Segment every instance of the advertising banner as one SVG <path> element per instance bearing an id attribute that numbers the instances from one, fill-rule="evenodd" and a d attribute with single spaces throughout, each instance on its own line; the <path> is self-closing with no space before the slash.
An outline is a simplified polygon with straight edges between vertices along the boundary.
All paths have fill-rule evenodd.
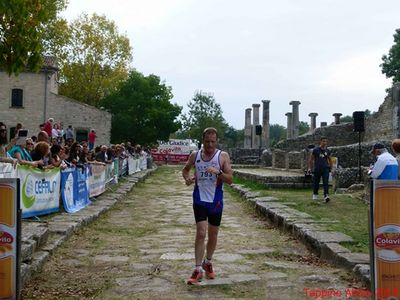
<path id="1" fill-rule="evenodd" d="M 24 165 L 17 165 L 17 176 L 21 181 L 20 194 L 21 192 L 21 201 L 22 217 L 25 218 L 46 214 L 59 211 L 60 179 L 60 169 L 56 168 L 43 170 Z"/>
<path id="2" fill-rule="evenodd" d="M 89 176 L 89 187 L 90 197 L 98 196 L 98 195 L 102 194 L 105 190 L 105 181 L 106 175 L 105 168 L 106 168 L 104 164 L 90 164 L 90 172 L 91 176 Z"/>
<path id="3" fill-rule="evenodd" d="M 159 145 L 157 149 L 152 150 L 152 155 L 155 161 L 170 163 L 170 162 L 175 163 L 186 162 L 190 153 L 195 150 L 197 150 L 197 146 L 192 140 L 188 139 L 171 139 L 168 141 L 158 141 Z"/>
<path id="4" fill-rule="evenodd" d="M 113 161 L 114 167 L 114 177 L 115 183 L 118 183 L 119 173 L 119 160 L 118 158 Z"/>
<path id="5" fill-rule="evenodd" d="M 0 299 L 15 299 L 19 298 L 19 256 L 20 227 L 19 225 L 20 221 L 18 216 L 19 206 L 19 179 L 0 179 Z"/>
<path id="6" fill-rule="evenodd" d="M 370 221 L 371 219 L 371 271 L 373 287 L 374 299 L 400 299 L 400 181 L 384 180 L 374 180 L 371 196 Z"/>
<path id="7" fill-rule="evenodd" d="M 10 163 L 0 163 L 0 178 L 16 178 L 17 176 L 16 172 L 16 168 Z"/>
<path id="8" fill-rule="evenodd" d="M 89 199 L 89 192 L 87 186 L 88 168 L 69 168 L 61 171 L 61 196 L 63 201 L 64 209 L 69 213 L 73 213 L 87 206 L 91 203 Z"/>
<path id="9" fill-rule="evenodd" d="M 128 159 L 128 174 L 131 175 L 136 172 L 140 171 L 139 164 L 139 160 L 137 159 L 135 159 L 131 156 L 129 156 Z"/>

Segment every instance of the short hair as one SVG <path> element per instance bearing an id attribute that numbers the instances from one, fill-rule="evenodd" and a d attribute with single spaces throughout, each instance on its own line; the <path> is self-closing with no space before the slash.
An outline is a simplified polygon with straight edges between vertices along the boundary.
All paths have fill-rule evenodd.
<path id="1" fill-rule="evenodd" d="M 207 134 L 215 134 L 218 138 L 218 133 L 216 128 L 212 127 L 207 127 L 209 128 L 205 128 L 202 135 L 203 140 Z"/>
<path id="2" fill-rule="evenodd" d="M 321 136 L 320 139 L 321 142 L 323 139 L 329 139 L 325 136 Z"/>
<path id="3" fill-rule="evenodd" d="M 400 139 L 394 139 L 392 142 L 392 147 L 393 151 L 397 154 L 400 154 Z"/>
<path id="4" fill-rule="evenodd" d="M 38 154 L 43 158 L 49 151 L 50 147 L 48 143 L 44 141 L 39 141 L 35 146 L 34 151 Z"/>

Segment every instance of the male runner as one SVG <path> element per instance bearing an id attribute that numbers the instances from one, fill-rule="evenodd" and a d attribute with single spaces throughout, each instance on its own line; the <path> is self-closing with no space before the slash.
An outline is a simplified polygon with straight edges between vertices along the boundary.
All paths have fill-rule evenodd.
<path id="1" fill-rule="evenodd" d="M 227 153 L 217 149 L 217 129 L 209 127 L 205 129 L 202 136 L 203 148 L 198 151 L 192 152 L 187 162 L 182 171 L 182 175 L 185 180 L 186 185 L 195 184 L 193 195 L 193 207 L 196 224 L 195 253 L 195 268 L 191 276 L 186 283 L 191 284 L 195 284 L 201 281 L 204 271 L 209 279 L 214 279 L 216 275 L 213 269 L 211 261 L 216 247 L 219 227 L 221 222 L 223 207 L 223 183 L 232 184 L 232 172 L 229 155 Z M 205 238 L 208 230 L 208 238 L 207 245 L 205 248 Z M 194 176 L 189 174 L 193 166 L 195 170 Z M 203 261 L 205 251 L 207 253 Z"/>

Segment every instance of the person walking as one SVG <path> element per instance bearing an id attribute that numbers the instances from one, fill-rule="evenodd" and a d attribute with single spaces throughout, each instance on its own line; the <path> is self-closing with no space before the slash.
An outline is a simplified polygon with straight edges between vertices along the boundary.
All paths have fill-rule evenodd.
<path id="1" fill-rule="evenodd" d="M 89 147 L 89 151 L 93 150 L 95 143 L 96 137 L 97 137 L 96 133 L 94 129 L 93 129 L 89 132 L 88 137 Z"/>
<path id="2" fill-rule="evenodd" d="M 211 262 L 216 247 L 219 228 L 221 221 L 223 209 L 223 183 L 232 184 L 233 173 L 228 153 L 217 149 L 217 144 L 218 134 L 215 128 L 209 127 L 204 130 L 202 136 L 203 148 L 197 151 L 193 151 L 190 155 L 182 171 L 182 175 L 185 181 L 186 185 L 194 184 L 193 201 L 193 208 L 196 225 L 195 249 L 195 268 L 191 276 L 187 281 L 188 284 L 196 284 L 202 280 L 204 271 L 207 278 L 214 279 L 216 275 Z M 207 244 L 205 247 L 205 239 L 208 232 Z M 190 173 L 194 167 L 194 176 Z"/>
<path id="3" fill-rule="evenodd" d="M 326 204 L 330 201 L 329 192 L 329 184 L 328 182 L 329 178 L 329 174 L 331 170 L 332 164 L 331 155 L 331 151 L 327 148 L 328 142 L 327 136 L 320 137 L 319 147 L 314 148 L 310 157 L 308 164 L 308 172 L 313 172 L 313 193 L 312 200 L 318 200 L 318 193 L 321 177 L 323 182 L 324 196 L 324 200 Z"/>
<path id="4" fill-rule="evenodd" d="M 372 166 L 368 173 L 371 177 L 375 179 L 396 180 L 398 179 L 398 163 L 395 157 L 394 157 L 389 153 L 384 145 L 380 143 L 375 143 L 370 152 L 370 153 L 374 155 L 377 159 L 376 163 Z"/>

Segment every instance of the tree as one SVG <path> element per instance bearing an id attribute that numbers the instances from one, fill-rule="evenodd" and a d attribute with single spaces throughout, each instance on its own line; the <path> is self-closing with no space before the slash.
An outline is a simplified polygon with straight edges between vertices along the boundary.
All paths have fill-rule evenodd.
<path id="1" fill-rule="evenodd" d="M 222 110 L 220 106 L 216 101 L 213 95 L 208 93 L 202 93 L 201 91 L 197 91 L 192 99 L 188 104 L 189 109 L 188 113 L 182 116 L 183 126 L 183 131 L 187 137 L 201 141 L 202 139 L 202 133 L 205 128 L 209 127 L 213 127 L 217 129 L 219 134 L 220 142 L 224 142 L 223 137 L 224 137 L 224 133 L 228 126 L 224 119 L 222 115 Z"/>
<path id="2" fill-rule="evenodd" d="M 285 139 L 286 137 L 286 129 L 284 126 L 277 124 L 271 124 L 270 127 L 270 146 L 273 146 L 281 140 Z"/>
<path id="3" fill-rule="evenodd" d="M 382 69 L 382 73 L 386 75 L 387 78 L 392 78 L 393 83 L 395 82 L 399 82 L 400 80 L 400 29 L 396 29 L 394 36 L 393 34 L 395 44 L 390 48 L 388 55 L 383 55 L 382 58 L 383 62 L 380 66 Z"/>
<path id="4" fill-rule="evenodd" d="M 180 128 L 180 124 L 177 119 L 183 108 L 170 102 L 173 96 L 170 87 L 160 82 L 160 78 L 155 75 L 145 76 L 139 72 L 132 70 L 129 75 L 128 79 L 120 86 L 119 90 L 104 98 L 100 103 L 102 106 L 113 114 L 111 136 L 111 141 L 115 143 L 123 141 L 131 141 L 135 143 L 146 144 L 155 143 L 159 140 L 168 140 L 170 134 L 176 131 Z"/>
<path id="5" fill-rule="evenodd" d="M 238 130 L 231 126 L 228 126 L 224 132 L 222 141 L 223 140 L 227 148 L 231 148 L 242 147 L 244 138 L 244 129 Z"/>
<path id="6" fill-rule="evenodd" d="M 33 1 L 19 0 L 0 1 L 0 68 L 6 71 L 9 75 L 13 74 L 17 75 L 27 68 L 36 72 L 42 66 L 43 42 L 43 38 L 49 24 L 56 19 L 57 13 L 66 8 L 66 0 L 35 0 Z"/>
<path id="7" fill-rule="evenodd" d="M 309 132 L 310 128 L 310 127 L 307 122 L 301 121 L 299 123 L 299 135 L 305 134 L 305 133 Z"/>
<path id="8" fill-rule="evenodd" d="M 116 91 L 118 87 L 128 76 L 128 70 L 129 64 L 132 58 L 132 49 L 129 43 L 129 39 L 124 35 L 119 34 L 117 27 L 113 21 L 108 20 L 105 16 L 101 16 L 94 14 L 90 17 L 86 14 L 83 14 L 69 25 L 65 20 L 60 19 L 51 27 L 51 31 L 47 37 L 46 44 L 49 52 L 58 58 L 61 71 L 60 76 L 61 83 L 59 93 L 68 97 L 81 101 L 90 105 L 97 106 L 100 99 Z"/>

